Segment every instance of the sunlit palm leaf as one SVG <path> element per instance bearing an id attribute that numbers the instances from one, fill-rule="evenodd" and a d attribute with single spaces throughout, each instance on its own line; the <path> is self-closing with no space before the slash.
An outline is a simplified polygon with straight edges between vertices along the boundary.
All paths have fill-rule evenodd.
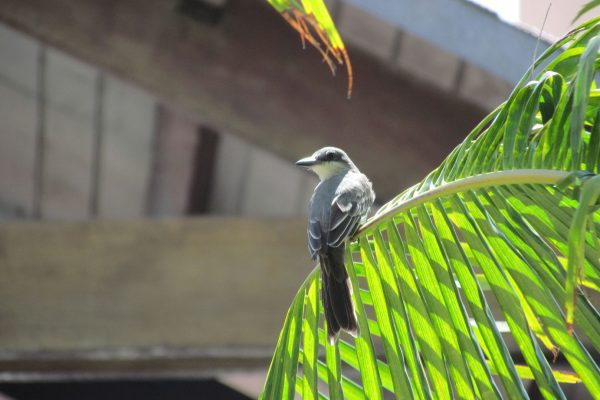
<path id="1" fill-rule="evenodd" d="M 347 267 L 352 282 L 361 335 L 356 340 L 343 336 L 334 347 L 326 344 L 321 306 L 316 319 L 314 313 L 319 276 L 315 271 L 297 295 L 288 314 L 267 379 L 263 399 L 294 398 L 273 396 L 274 388 L 294 386 L 303 398 L 387 398 L 391 392 L 397 399 L 500 398 L 528 398 L 522 379 L 534 379 L 545 399 L 566 398 L 559 383 L 583 383 L 594 397 L 600 398 L 600 370 L 589 352 L 600 352 L 600 314 L 586 294 L 600 289 L 600 213 L 598 203 L 600 192 L 600 96 L 593 79 L 600 64 L 600 18 L 589 21 L 543 54 L 537 64 L 551 57 L 559 47 L 569 46 L 530 82 L 523 78 L 506 102 L 488 116 L 440 166 L 419 183 L 382 207 L 357 234 L 357 240 L 348 248 Z M 496 319 L 505 319 L 511 337 L 527 365 L 515 365 Z M 573 371 L 553 369 L 551 358 L 562 353 Z M 304 307 L 302 333 L 298 333 L 300 308 Z M 296 359 L 296 346 L 302 346 L 300 365 Z M 288 380 L 299 375 L 300 384 Z M 327 384 L 328 392 L 316 393 Z M 501 310 L 495 319 L 491 309 Z M 321 350 L 314 347 L 316 337 Z"/>

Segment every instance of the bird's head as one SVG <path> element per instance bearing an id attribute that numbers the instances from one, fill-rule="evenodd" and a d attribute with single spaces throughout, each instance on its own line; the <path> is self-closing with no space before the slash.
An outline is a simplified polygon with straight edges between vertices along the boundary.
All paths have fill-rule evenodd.
<path id="1" fill-rule="evenodd" d="M 325 147 L 318 150 L 310 156 L 297 161 L 296 165 L 307 168 L 319 176 L 319 179 L 322 181 L 339 174 L 356 168 L 354 164 L 343 150 L 335 147 Z"/>

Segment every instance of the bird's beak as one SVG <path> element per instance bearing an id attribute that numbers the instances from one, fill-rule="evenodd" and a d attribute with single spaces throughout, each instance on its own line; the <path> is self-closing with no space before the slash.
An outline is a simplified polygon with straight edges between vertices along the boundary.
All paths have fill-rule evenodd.
<path id="1" fill-rule="evenodd" d="M 304 158 L 297 161 L 296 164 L 298 166 L 306 167 L 310 167 L 316 164 L 317 162 L 317 160 L 311 156 Z"/>

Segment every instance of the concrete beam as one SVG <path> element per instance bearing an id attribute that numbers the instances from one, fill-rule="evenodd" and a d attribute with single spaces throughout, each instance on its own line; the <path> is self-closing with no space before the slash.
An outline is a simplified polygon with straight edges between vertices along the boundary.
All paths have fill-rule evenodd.
<path id="1" fill-rule="evenodd" d="M 7 373 L 114 372 L 142 372 L 184 370 L 211 372 L 211 368 L 224 367 L 264 366 L 272 353 L 288 307 L 298 288 L 313 267 L 306 248 L 305 219 L 254 219 L 203 218 L 199 219 L 120 222 L 48 223 L 3 224 L 0 228 L 0 311 L 0 371 Z"/>
<path id="2" fill-rule="evenodd" d="M 532 63 L 537 37 L 500 19 L 497 15 L 468 0 L 405 0 L 401 1 L 379 0 L 343 0 L 379 17 L 396 27 L 414 34 L 467 61 L 509 82 L 516 83 Z M 550 45 L 542 39 L 538 51 L 538 56 Z M 544 10 L 540 14 L 539 20 L 543 19 Z"/>

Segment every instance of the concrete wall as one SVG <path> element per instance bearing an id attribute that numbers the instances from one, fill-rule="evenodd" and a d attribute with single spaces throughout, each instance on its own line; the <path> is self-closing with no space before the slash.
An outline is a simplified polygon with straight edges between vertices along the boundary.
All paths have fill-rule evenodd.
<path id="1" fill-rule="evenodd" d="M 229 215 L 263 217 L 281 217 L 305 215 L 312 192 L 317 183 L 317 178 L 301 170 L 288 161 L 234 135 L 221 131 L 217 142 L 215 162 L 213 167 L 211 184 L 205 189 L 209 191 L 208 212 L 215 215 Z M 191 181 L 194 177 L 193 169 L 195 150 L 199 140 L 199 129 L 202 124 L 185 113 L 164 106 L 160 111 L 157 152 L 155 162 L 155 175 L 151 197 L 150 216 L 176 216 L 185 215 L 188 204 Z"/>
<path id="2" fill-rule="evenodd" d="M 36 150 L 39 139 L 37 134 L 38 126 L 38 75 L 37 64 L 40 50 L 37 42 L 4 26 L 0 25 L 0 122 L 0 196 L 0 214 L 23 217 L 34 215 L 34 200 L 36 173 Z"/>
<path id="3" fill-rule="evenodd" d="M 0 135 L 0 213 L 4 218 L 62 220 L 84 219 L 95 216 L 139 216 L 144 214 L 154 131 L 155 97 L 144 92 L 56 49 L 46 46 L 4 25 L 0 25 Z"/>
<path id="4" fill-rule="evenodd" d="M 194 177 L 194 153 L 201 121 L 159 101 L 152 95 L 105 72 L 35 40 L 4 25 L 0 25 L 0 147 L 0 218 L 11 219 L 79 220 L 90 218 L 136 218 L 144 216 L 180 216 L 186 214 L 191 181 Z M 309 198 L 317 180 L 288 162 L 258 147 L 225 132 L 220 132 L 212 182 L 206 190 L 210 192 L 208 212 L 215 214 L 254 216 L 292 216 L 305 214 Z"/>

